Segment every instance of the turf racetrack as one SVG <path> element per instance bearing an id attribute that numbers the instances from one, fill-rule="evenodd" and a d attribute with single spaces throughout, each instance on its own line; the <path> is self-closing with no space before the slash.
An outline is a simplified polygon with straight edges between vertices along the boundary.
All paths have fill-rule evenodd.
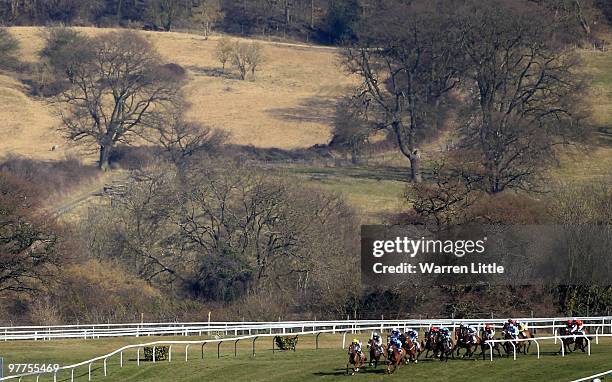
<path id="1" fill-rule="evenodd" d="M 124 367 L 120 369 L 118 354 L 108 360 L 108 376 L 104 378 L 101 360 L 93 366 L 93 381 L 306 381 L 342 381 L 349 380 L 360 381 L 407 380 L 468 382 L 481 381 L 566 381 L 598 373 L 612 368 L 612 338 L 601 339 L 599 345 L 592 343 L 592 356 L 578 352 L 563 357 L 553 354 L 561 348 L 552 342 L 544 343 L 540 360 L 536 358 L 534 344 L 530 355 L 518 355 L 517 360 L 495 357 L 493 361 L 456 359 L 443 363 L 438 360 L 422 360 L 417 364 L 403 365 L 393 376 L 386 375 L 384 365 L 375 369 L 366 367 L 354 376 L 345 376 L 346 351 L 341 349 L 342 339 L 341 335 L 320 335 L 320 350 L 314 350 L 314 336 L 301 336 L 296 352 L 277 352 L 273 354 L 271 350 L 272 338 L 261 338 L 257 340 L 256 357 L 251 357 L 251 340 L 238 343 L 238 356 L 234 358 L 232 341 L 221 345 L 221 358 L 217 359 L 216 344 L 207 344 L 205 348 L 205 359 L 200 359 L 200 345 L 191 345 L 189 351 L 189 362 L 184 362 L 184 346 L 174 346 L 172 362 L 160 361 L 154 364 L 150 362 L 141 362 L 140 368 L 136 366 L 136 350 L 124 352 Z M 140 343 L 157 340 L 185 340 L 187 337 L 141 337 L 92 340 L 20 341 L 0 343 L 0 356 L 4 357 L 5 377 L 10 363 L 57 363 L 64 365 L 75 363 L 104 354 L 130 343 Z M 87 366 L 82 366 L 75 371 L 75 381 L 87 381 Z M 70 371 L 65 371 L 58 373 L 58 381 L 70 381 Z M 53 381 L 52 375 L 41 377 L 39 381 Z M 365 342 L 367 333 L 356 336 Z M 25 382 L 36 378 L 23 378 Z"/>

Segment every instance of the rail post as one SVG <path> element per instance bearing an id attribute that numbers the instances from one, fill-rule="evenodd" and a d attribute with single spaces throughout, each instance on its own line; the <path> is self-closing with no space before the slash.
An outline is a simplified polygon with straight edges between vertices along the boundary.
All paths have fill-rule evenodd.
<path id="1" fill-rule="evenodd" d="M 53 378 L 54 382 L 57 382 L 57 371 L 54 372 L 54 377 Z"/>
<path id="2" fill-rule="evenodd" d="M 236 358 L 237 354 L 237 344 L 239 341 L 239 339 L 237 339 L 236 341 L 235 339 L 234 346 L 234 355 Z"/>
<path id="3" fill-rule="evenodd" d="M 188 351 L 190 344 L 187 344 L 185 348 L 185 362 L 189 361 L 188 360 Z"/>
<path id="4" fill-rule="evenodd" d="M 201 359 L 204 359 L 204 347 L 206 344 L 207 343 L 203 343 L 201 347 Z"/>
<path id="5" fill-rule="evenodd" d="M 122 369 L 123 365 L 123 351 L 121 351 L 120 354 L 120 366 Z"/>
<path id="6" fill-rule="evenodd" d="M 258 338 L 257 336 L 253 338 L 252 345 L 252 356 L 255 357 L 256 349 L 256 341 Z"/>
<path id="7" fill-rule="evenodd" d="M 219 343 L 218 341 L 217 350 L 218 360 L 220 357 L 220 347 L 222 343 L 221 340 Z"/>
<path id="8" fill-rule="evenodd" d="M 599 328 L 596 328 L 595 334 L 596 344 L 599 344 L 599 333 L 600 327 L 597 327 Z M 603 326 L 601 327 L 602 329 L 603 327 Z"/>
<path id="9" fill-rule="evenodd" d="M 348 332 L 345 331 L 343 334 L 342 347 L 342 349 L 345 349 L 346 335 Z"/>
<path id="10" fill-rule="evenodd" d="M 103 363 L 104 376 L 107 376 L 107 358 L 104 358 Z"/>
<path id="11" fill-rule="evenodd" d="M 535 338 L 534 341 L 535 345 L 536 343 L 537 351 L 537 359 L 540 359 L 540 347 L 538 342 Z"/>
<path id="12" fill-rule="evenodd" d="M 156 361 L 156 345 L 153 346 L 152 362 L 155 363 Z"/>
<path id="13" fill-rule="evenodd" d="M 563 339 L 561 339 L 561 354 L 563 358 L 565 355 L 565 346 L 563 342 Z M 557 340 L 557 336 L 555 334 L 555 343 L 557 343 L 556 338 Z"/>
<path id="14" fill-rule="evenodd" d="M 489 341 L 487 341 L 488 346 L 489 344 L 490 352 L 490 361 L 493 362 L 493 346 L 491 342 Z"/>
<path id="15" fill-rule="evenodd" d="M 277 337 L 272 337 L 272 349 L 274 355 L 275 352 L 275 338 Z"/>
<path id="16" fill-rule="evenodd" d="M 169 348 L 169 354 L 168 361 L 171 362 L 172 356 L 172 345 L 170 345 Z"/>
<path id="17" fill-rule="evenodd" d="M 138 347 L 137 350 L 137 366 L 141 365 L 140 364 L 140 347 Z"/>
<path id="18" fill-rule="evenodd" d="M 558 342 L 557 333 L 558 335 L 557 329 L 554 328 L 554 323 L 553 325 L 553 329 L 554 343 L 557 344 Z"/>
<path id="19" fill-rule="evenodd" d="M 91 381 L 91 369 L 92 363 L 89 363 L 88 368 L 88 381 Z"/>
<path id="20" fill-rule="evenodd" d="M 322 333 L 321 332 L 317 333 L 317 334 L 315 338 L 315 350 L 318 350 L 319 348 L 319 335 Z"/>
<path id="21" fill-rule="evenodd" d="M 587 342 L 588 355 L 590 356 L 591 354 L 591 343 L 590 339 L 585 335 L 587 334 L 584 334 L 584 337 Z"/>
<path id="22" fill-rule="evenodd" d="M 74 382 L 74 367 L 71 371 L 71 382 Z"/>

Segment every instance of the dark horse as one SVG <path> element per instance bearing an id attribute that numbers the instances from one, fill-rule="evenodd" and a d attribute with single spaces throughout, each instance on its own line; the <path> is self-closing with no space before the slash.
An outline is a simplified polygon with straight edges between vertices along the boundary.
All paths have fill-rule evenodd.
<path id="1" fill-rule="evenodd" d="M 366 356 L 362 353 L 357 351 L 354 344 L 349 345 L 348 361 L 346 367 L 346 374 L 349 374 L 349 367 L 352 367 L 352 375 L 353 375 L 360 370 L 358 369 L 364 366 L 367 360 Z"/>
<path id="2" fill-rule="evenodd" d="M 381 357 L 387 358 L 386 357 L 386 348 L 384 344 L 377 346 L 371 338 L 368 342 L 369 353 L 370 357 L 369 366 L 375 365 L 374 366 L 374 368 L 376 368 Z"/>
<path id="3" fill-rule="evenodd" d="M 435 343 L 434 348 L 434 354 L 439 354 L 440 358 L 440 361 L 448 361 L 450 355 L 454 360 L 454 345 L 453 340 L 450 336 L 446 336 L 440 332 L 437 334 Z"/>
<path id="4" fill-rule="evenodd" d="M 456 351 L 456 355 L 459 356 L 460 349 L 465 348 L 466 352 L 462 357 L 472 357 L 476 349 L 482 344 L 482 340 L 478 335 L 474 335 L 476 342 L 472 342 L 471 336 L 467 327 L 460 327 L 456 333 L 456 343 L 455 347 Z"/>
<path id="5" fill-rule="evenodd" d="M 586 352 L 587 346 L 587 341 L 586 331 L 584 330 L 575 334 L 571 333 L 568 328 L 563 328 L 561 332 L 561 336 L 571 336 L 573 337 L 562 338 L 562 345 L 567 353 L 570 353 L 577 350 L 581 350 L 582 352 Z M 573 351 L 569 346 L 574 344 Z M 558 352 L 561 353 L 561 350 Z"/>
<path id="6" fill-rule="evenodd" d="M 405 355 L 405 350 L 401 347 L 398 349 L 396 345 L 390 345 L 388 349 L 387 364 L 387 373 L 392 374 L 398 368 L 399 368 Z"/>
<path id="7" fill-rule="evenodd" d="M 486 351 L 490 348 L 492 352 L 493 350 L 497 351 L 498 356 L 501 357 L 500 347 L 498 342 L 492 343 L 492 344 L 491 348 L 486 342 L 488 340 L 495 340 L 494 333 L 494 332 L 486 330 L 485 329 L 482 333 L 482 338 L 480 346 L 481 347 L 481 351 L 480 355 L 481 355 L 484 361 L 486 353 Z"/>
<path id="8" fill-rule="evenodd" d="M 428 358 L 430 350 L 433 354 L 432 357 L 436 357 L 438 355 L 436 347 L 436 333 L 431 331 L 425 331 L 424 338 L 424 340 L 421 347 L 422 351 L 426 351 L 425 356 L 425 358 Z"/>

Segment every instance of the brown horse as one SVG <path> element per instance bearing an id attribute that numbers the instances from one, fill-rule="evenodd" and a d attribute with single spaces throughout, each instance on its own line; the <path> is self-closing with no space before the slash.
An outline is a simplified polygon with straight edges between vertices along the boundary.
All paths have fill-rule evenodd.
<path id="1" fill-rule="evenodd" d="M 475 339 L 475 342 L 472 341 L 472 336 L 471 336 L 467 327 L 462 327 L 457 330 L 455 335 L 456 341 L 455 348 L 457 357 L 461 348 L 465 348 L 466 352 L 463 356 L 464 359 L 466 357 L 471 358 L 478 347 L 481 346 L 482 342 L 481 338 L 477 335 L 474 335 Z"/>
<path id="2" fill-rule="evenodd" d="M 508 357 L 514 350 L 511 344 L 514 343 L 517 353 L 528 354 L 532 341 L 517 341 L 508 331 L 508 323 L 505 323 L 502 330 L 504 339 L 509 340 L 504 343 L 503 347 Z M 524 329 L 519 331 L 517 339 L 529 339 L 534 338 L 533 334 L 528 330 Z"/>
<path id="3" fill-rule="evenodd" d="M 346 374 L 349 374 L 349 367 L 352 367 L 352 371 L 351 376 L 358 372 L 360 368 L 364 366 L 367 360 L 366 355 L 361 352 L 358 352 L 354 344 L 349 345 L 348 360 L 346 367 Z"/>
<path id="4" fill-rule="evenodd" d="M 413 341 L 407 336 L 401 337 L 402 341 L 402 347 L 404 350 L 404 355 L 405 363 L 407 364 L 411 361 L 418 364 L 419 347 L 418 343 Z"/>
<path id="5" fill-rule="evenodd" d="M 398 349 L 396 345 L 390 345 L 388 349 L 387 362 L 387 373 L 392 374 L 398 368 L 399 368 L 405 356 L 405 350 L 401 347 Z"/>
<path id="6" fill-rule="evenodd" d="M 386 347 L 383 343 L 379 346 L 378 346 L 374 343 L 373 339 L 368 340 L 368 345 L 370 357 L 369 366 L 375 365 L 374 366 L 374 368 L 376 368 L 381 357 L 386 358 Z"/>

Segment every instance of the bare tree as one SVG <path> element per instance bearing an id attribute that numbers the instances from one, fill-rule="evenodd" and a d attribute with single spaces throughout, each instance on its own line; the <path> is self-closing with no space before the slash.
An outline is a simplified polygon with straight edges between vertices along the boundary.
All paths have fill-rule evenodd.
<path id="1" fill-rule="evenodd" d="M 151 0 L 147 2 L 146 13 L 147 18 L 156 25 L 161 25 L 165 31 L 170 31 L 176 21 L 188 13 L 192 4 L 191 1 L 179 0 Z"/>
<path id="2" fill-rule="evenodd" d="M 193 23 L 204 31 L 204 36 L 207 40 L 215 23 L 222 18 L 223 14 L 220 0 L 197 0 L 197 5 L 195 1 L 191 9 L 191 21 Z"/>
<path id="3" fill-rule="evenodd" d="M 262 46 L 258 43 L 254 42 L 250 43 L 246 43 L 236 42 L 233 47 L 232 54 L 232 64 L 238 69 L 241 79 L 244 80 L 247 78 L 247 73 L 251 72 L 251 78 L 255 78 L 256 69 L 263 63 L 265 59 Z"/>
<path id="4" fill-rule="evenodd" d="M 231 60 L 233 55 L 234 45 L 231 39 L 223 35 L 218 41 L 215 50 L 215 55 L 218 60 L 222 65 L 223 72 L 225 71 L 225 67 L 227 62 Z"/>
<path id="5" fill-rule="evenodd" d="M 224 144 L 228 137 L 228 133 L 224 131 L 204 126 L 199 123 L 185 121 L 182 116 L 183 110 L 179 108 L 177 111 L 165 116 L 154 129 L 156 136 L 147 138 L 154 143 L 159 144 L 164 148 L 170 159 L 174 164 L 180 167 L 191 157 L 203 152 L 211 154 L 219 150 L 220 146 Z"/>
<path id="6" fill-rule="evenodd" d="M 350 73 L 357 74 L 362 81 L 358 96 L 361 100 L 367 116 L 374 119 L 378 124 L 378 129 L 388 129 L 393 135 L 401 153 L 409 160 L 411 168 L 411 181 L 421 182 L 420 160 L 421 156 L 419 148 L 421 141 L 439 129 L 438 119 L 442 113 L 443 97 L 458 84 L 458 69 L 455 65 L 457 35 L 448 26 L 451 20 L 440 9 L 432 10 L 428 2 L 414 2 L 408 6 L 395 1 L 389 8 L 382 7 L 378 14 L 368 19 L 370 23 L 360 39 L 358 46 L 347 48 L 344 53 L 344 64 Z"/>
<path id="7" fill-rule="evenodd" d="M 47 284 L 51 281 L 50 275 L 59 264 L 59 240 L 56 230 L 43 216 L 39 216 L 34 212 L 38 205 L 38 196 L 34 186 L 27 182 L 6 173 L 0 173 L 0 293 L 5 291 L 18 292 L 33 292 L 40 288 L 43 282 Z"/>
<path id="8" fill-rule="evenodd" d="M 575 69 L 577 61 L 571 49 L 565 49 L 552 39 L 557 24 L 551 22 L 543 22 L 545 13 L 536 7 L 518 8 L 509 6 L 502 1 L 496 1 L 495 6 L 483 7 L 478 1 L 462 9 L 457 21 L 462 31 L 462 46 L 466 60 L 465 68 L 466 86 L 471 98 L 462 129 L 463 143 L 466 147 L 479 149 L 485 174 L 485 189 L 492 194 L 508 188 L 532 189 L 537 179 L 542 173 L 541 168 L 550 162 L 556 153 L 554 147 L 582 137 L 584 132 L 579 110 L 581 89 L 580 78 Z"/>
<path id="9" fill-rule="evenodd" d="M 133 137 L 152 127 L 157 120 L 156 113 L 162 106 L 170 107 L 177 102 L 182 79 L 169 68 L 164 67 L 158 55 L 147 40 L 133 32 L 113 32 L 91 39 L 86 39 L 72 47 L 78 54 L 71 63 L 71 71 L 66 74 L 71 86 L 59 96 L 59 100 L 69 106 L 61 112 L 63 124 L 61 130 L 68 139 L 99 146 L 99 167 L 106 170 L 109 166 L 109 159 L 113 149 L 118 142 L 129 144 Z"/>

